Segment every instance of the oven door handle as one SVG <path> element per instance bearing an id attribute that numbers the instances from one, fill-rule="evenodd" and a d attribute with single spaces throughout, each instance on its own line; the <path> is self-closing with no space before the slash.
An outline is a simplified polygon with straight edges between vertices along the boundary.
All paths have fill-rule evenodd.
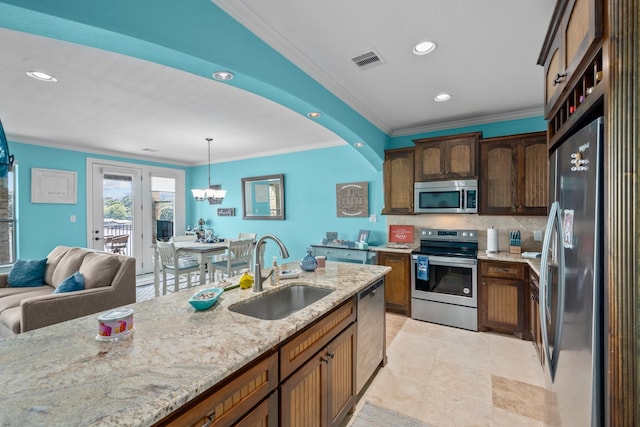
<path id="1" fill-rule="evenodd" d="M 477 259 L 456 258 L 450 257 L 430 256 L 424 255 L 428 257 L 430 265 L 431 264 L 451 266 L 457 267 L 455 266 L 466 267 L 472 265 L 477 265 Z M 417 261 L 419 255 L 413 253 L 412 258 L 415 261 Z"/>

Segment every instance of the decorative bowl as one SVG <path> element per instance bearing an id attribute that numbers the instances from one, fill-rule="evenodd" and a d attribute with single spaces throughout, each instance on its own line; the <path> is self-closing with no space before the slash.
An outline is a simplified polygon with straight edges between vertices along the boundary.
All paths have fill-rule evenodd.
<path id="1" fill-rule="evenodd" d="M 200 291 L 194 295 L 189 299 L 189 302 L 194 309 L 199 310 L 207 310 L 216 303 L 219 297 L 222 293 L 224 289 L 218 288 L 208 288 Z"/>

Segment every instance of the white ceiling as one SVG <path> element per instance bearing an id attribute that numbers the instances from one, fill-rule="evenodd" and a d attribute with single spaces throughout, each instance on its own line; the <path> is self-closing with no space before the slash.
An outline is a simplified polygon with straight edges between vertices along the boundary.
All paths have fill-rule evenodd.
<path id="1" fill-rule="evenodd" d="M 364 0 L 309 2 L 290 0 L 213 0 L 218 5 L 388 135 L 403 135 L 438 129 L 542 114 L 543 77 L 536 60 L 553 10 L 554 0 L 458 0 L 454 1 L 418 0 L 397 2 Z M 346 144 L 340 137 L 304 116 L 268 100 L 230 86 L 164 66 L 105 51 L 0 28 L 0 57 L 4 58 L 0 84 L 0 116 L 10 140 L 192 165 L 206 162 L 206 137 L 214 138 L 212 151 L 215 162 Z M 372 49 L 382 56 L 385 63 L 362 71 L 350 59 Z M 410 52 L 415 43 L 427 39 L 437 42 L 438 50 L 420 58 Z M 30 69 L 47 71 L 59 78 L 57 83 L 41 83 L 24 75 Z M 441 92 L 451 93 L 452 100 L 437 104 L 432 97 Z"/>

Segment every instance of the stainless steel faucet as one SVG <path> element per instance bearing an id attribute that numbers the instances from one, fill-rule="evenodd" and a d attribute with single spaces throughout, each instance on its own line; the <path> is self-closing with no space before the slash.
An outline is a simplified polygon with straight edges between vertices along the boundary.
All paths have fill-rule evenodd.
<path id="1" fill-rule="evenodd" d="M 273 269 L 266 277 L 262 277 L 261 270 L 260 259 L 259 261 L 260 253 L 260 246 L 264 243 L 269 239 L 274 241 L 278 245 L 280 250 L 280 254 L 282 258 L 288 258 L 289 254 L 287 249 L 284 244 L 280 239 L 273 235 L 268 234 L 263 236 L 256 242 L 255 249 L 254 279 L 253 292 L 261 292 L 263 289 L 263 284 L 273 273 Z"/>

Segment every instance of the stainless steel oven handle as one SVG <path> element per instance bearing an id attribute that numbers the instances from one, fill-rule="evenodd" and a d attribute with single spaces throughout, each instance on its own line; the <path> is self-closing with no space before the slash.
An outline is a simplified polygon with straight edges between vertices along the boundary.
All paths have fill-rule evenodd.
<path id="1" fill-rule="evenodd" d="M 430 264 L 443 265 L 447 266 L 462 267 L 466 267 L 470 266 L 477 265 L 477 259 L 465 258 L 446 257 L 434 256 L 427 256 Z M 417 261 L 419 255 L 413 253 L 412 258 L 415 261 Z"/>

